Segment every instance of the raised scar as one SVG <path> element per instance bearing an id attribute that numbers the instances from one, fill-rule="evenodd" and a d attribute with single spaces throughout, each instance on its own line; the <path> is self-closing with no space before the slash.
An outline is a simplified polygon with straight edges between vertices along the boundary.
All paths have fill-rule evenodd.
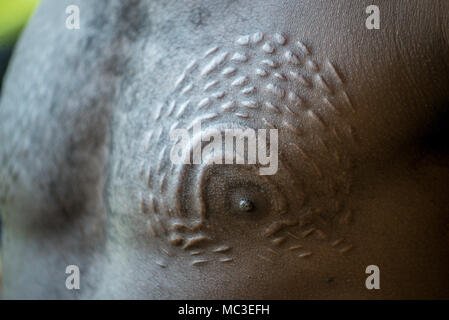
<path id="1" fill-rule="evenodd" d="M 148 134 L 145 151 L 156 153 L 158 164 L 146 167 L 145 161 L 139 170 L 140 179 L 149 191 L 141 195 L 140 208 L 148 219 L 148 229 L 152 236 L 167 239 L 168 243 L 189 250 L 199 246 L 204 249 L 212 243 L 216 247 L 210 249 L 217 257 L 231 249 L 215 241 L 212 229 L 207 229 L 206 204 L 207 199 L 201 198 L 200 207 L 201 228 L 194 228 L 188 214 L 183 212 L 182 199 L 177 197 L 174 205 L 163 202 L 157 203 L 171 190 L 170 185 L 174 180 L 178 185 L 174 190 L 181 192 L 181 185 L 191 168 L 187 166 L 165 165 L 168 154 L 163 134 L 185 126 L 191 131 L 194 125 L 203 122 L 212 127 L 241 119 L 238 124 L 257 120 L 268 128 L 297 136 L 297 143 L 290 143 L 294 150 L 316 175 L 314 179 L 325 186 L 328 197 L 338 197 L 344 190 L 347 194 L 351 184 L 346 182 L 345 189 L 332 180 L 328 181 L 328 170 L 306 143 L 312 129 L 316 131 L 315 144 L 339 167 L 346 165 L 346 155 L 333 148 L 332 141 L 342 144 L 347 136 L 356 142 L 355 129 L 350 125 L 336 127 L 326 112 L 328 110 L 342 118 L 350 110 L 356 110 L 344 87 L 342 73 L 326 58 L 322 64 L 302 41 L 292 41 L 280 33 L 268 34 L 256 33 L 239 36 L 231 45 L 224 43 L 206 50 L 200 59 L 193 59 L 176 80 L 171 95 L 161 104 L 156 104 L 151 121 L 155 120 L 155 126 Z M 318 239 L 328 240 L 329 236 L 317 226 L 304 230 L 302 226 L 306 212 L 301 212 L 299 219 L 283 220 L 271 223 L 262 232 L 265 237 L 271 237 L 271 244 L 287 252 L 301 249 L 302 245 L 282 246 L 288 239 L 310 241 Z M 354 213 L 333 199 L 328 201 L 334 211 L 342 212 L 338 222 L 344 225 L 350 224 Z M 195 197 L 202 196 L 201 190 L 207 187 L 205 166 L 199 166 L 195 188 Z M 352 247 L 339 248 L 343 240 L 333 240 L 330 245 L 343 253 L 349 251 Z M 187 220 L 170 224 L 174 219 L 173 212 Z M 199 259 L 192 261 L 192 265 L 200 265 L 210 260 Z M 167 222 L 177 233 L 168 233 L 164 226 Z M 271 258 L 259 254 L 260 259 L 274 263 Z M 303 252 L 298 257 L 303 258 L 310 256 L 312 252 Z M 234 258 L 221 258 L 220 262 L 232 262 Z M 318 214 L 312 213 L 313 219 L 323 220 Z M 267 249 L 272 255 L 282 252 Z M 300 236 L 290 232 L 294 227 Z M 170 122 L 166 126 L 166 119 L 177 119 Z M 282 167 L 287 168 L 287 163 L 281 161 Z M 325 130 L 317 131 L 315 124 Z M 307 237 L 314 232 L 315 237 Z M 197 250 L 190 253 L 201 252 Z"/>

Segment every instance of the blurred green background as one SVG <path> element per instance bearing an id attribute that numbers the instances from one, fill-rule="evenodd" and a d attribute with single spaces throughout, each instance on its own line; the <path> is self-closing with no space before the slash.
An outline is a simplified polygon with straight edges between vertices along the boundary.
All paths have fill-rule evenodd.
<path id="1" fill-rule="evenodd" d="M 0 89 L 1 91 L 3 77 L 15 43 L 29 18 L 36 7 L 40 0 L 0 0 Z"/>

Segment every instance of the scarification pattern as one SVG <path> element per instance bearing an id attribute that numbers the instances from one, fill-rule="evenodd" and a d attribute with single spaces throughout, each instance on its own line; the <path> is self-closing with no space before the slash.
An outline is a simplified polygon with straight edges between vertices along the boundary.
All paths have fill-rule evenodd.
<path id="1" fill-rule="evenodd" d="M 261 238 L 269 240 L 256 255 L 260 260 L 269 263 L 276 263 L 275 256 L 284 251 L 293 253 L 300 259 L 312 258 L 313 254 L 306 246 L 310 238 L 325 242 L 344 255 L 354 247 L 342 235 L 335 231 L 335 224 L 349 225 L 353 217 L 351 209 L 345 207 L 343 199 L 350 193 L 351 183 L 348 172 L 352 165 L 338 147 L 329 147 L 329 141 L 345 143 L 347 136 L 352 143 L 356 142 L 354 128 L 344 123 L 345 114 L 357 111 L 345 90 L 345 84 L 342 75 L 329 60 L 318 62 L 312 54 L 312 50 L 302 41 L 288 38 L 281 33 L 267 34 L 257 32 L 238 37 L 235 43 L 211 47 L 201 57 L 190 62 L 176 81 L 172 92 L 167 99 L 159 104 L 149 120 L 153 125 L 143 139 L 142 152 L 156 154 L 154 161 L 142 161 L 139 172 L 139 179 L 146 188 L 141 197 L 141 211 L 147 217 L 149 233 L 161 243 L 161 251 L 165 257 L 154 262 L 162 268 L 168 267 L 167 259 L 174 255 L 163 246 L 167 244 L 177 249 L 178 254 L 188 253 L 191 266 L 200 266 L 211 262 L 230 263 L 236 261 L 233 252 L 238 249 L 220 241 L 210 228 L 205 191 L 213 178 L 209 173 L 213 165 L 209 164 L 191 165 L 173 165 L 170 160 L 170 149 L 161 137 L 167 138 L 175 128 L 188 128 L 191 132 L 195 124 L 201 122 L 204 128 L 251 127 L 280 130 L 280 140 L 287 141 L 291 152 L 295 152 L 318 182 L 309 189 L 325 193 L 319 200 L 308 199 L 308 203 L 297 209 L 288 208 L 288 202 L 273 181 L 274 177 L 258 176 L 256 168 L 250 169 L 251 174 L 272 187 L 273 198 L 278 198 L 273 208 L 273 219 L 261 232 Z M 280 170 L 285 171 L 287 176 L 293 172 L 289 155 L 279 154 Z M 340 169 L 341 176 L 329 175 L 329 168 L 323 167 L 324 160 L 317 158 L 316 153 Z M 199 137 L 195 137 L 190 150 L 204 147 Z M 297 193 L 306 199 L 306 192 L 302 184 Z M 339 118 L 338 125 L 333 124 L 333 118 Z"/>

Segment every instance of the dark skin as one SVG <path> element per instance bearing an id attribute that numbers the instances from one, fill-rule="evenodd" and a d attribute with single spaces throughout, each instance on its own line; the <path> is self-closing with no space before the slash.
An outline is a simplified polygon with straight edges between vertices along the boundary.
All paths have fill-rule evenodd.
<path id="1" fill-rule="evenodd" d="M 141 1 L 80 3 L 82 26 L 77 32 L 63 29 L 65 1 L 44 1 L 20 42 L 5 82 L 0 107 L 1 212 L 3 220 L 3 293 L 5 298 L 241 298 L 308 299 L 448 298 L 449 168 L 446 125 L 449 90 L 449 69 L 448 23 L 449 1 L 377 1 L 381 15 L 381 30 L 367 30 L 365 7 L 375 3 L 360 1 L 243 1 L 170 2 L 166 4 Z M 201 77 L 205 52 L 217 45 L 217 57 L 224 51 L 245 53 L 250 59 L 236 71 L 246 73 L 257 90 L 252 97 L 263 104 L 260 109 L 236 109 L 231 115 L 207 121 L 212 126 L 235 124 L 256 129 L 268 127 L 267 121 L 279 130 L 279 171 L 265 181 L 247 165 L 180 167 L 173 172 L 163 146 L 169 146 L 168 130 L 177 120 L 167 110 L 157 121 L 158 104 L 175 100 L 178 109 L 185 97 L 202 101 L 204 84 L 217 79 L 233 61 Z M 276 78 L 273 83 L 286 90 L 266 94 L 259 90 L 272 82 L 253 76 L 265 58 L 287 62 L 269 72 L 285 76 L 287 80 Z M 172 87 L 189 62 L 197 58 L 201 67 L 187 76 L 196 86 L 186 94 Z M 65 288 L 65 266 L 75 264 L 81 268 L 81 291 L 70 291 Z M 365 267 L 375 264 L 381 269 L 381 290 L 365 289 Z M 234 42 L 239 36 L 259 32 L 264 34 L 263 42 L 242 47 Z M 186 127 L 206 113 L 188 108 L 179 123 Z M 312 84 L 308 87 L 296 83 L 290 71 L 300 70 Z M 246 198 L 255 206 L 244 216 L 236 204 Z M 288 49 L 299 57 L 300 65 L 288 67 Z M 264 40 L 276 44 L 274 54 L 263 51 Z M 220 80 L 220 89 L 231 90 L 233 80 Z M 290 91 L 304 99 L 304 105 L 294 104 Z M 211 105 L 207 112 L 226 113 L 219 106 Z M 280 105 L 280 113 L 272 110 L 264 102 Z M 200 236 L 210 239 L 202 243 L 188 242 Z M 286 124 L 302 131 L 296 136 Z M 323 103 L 325 96 L 335 109 Z M 204 203 L 205 219 L 199 218 Z"/>

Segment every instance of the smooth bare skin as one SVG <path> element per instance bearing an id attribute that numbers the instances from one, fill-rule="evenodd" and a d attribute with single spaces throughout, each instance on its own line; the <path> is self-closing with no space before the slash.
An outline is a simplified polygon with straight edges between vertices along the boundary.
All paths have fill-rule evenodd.
<path id="1" fill-rule="evenodd" d="M 3 220 L 3 298 L 244 298 L 306 299 L 313 298 L 449 298 L 449 217 L 448 213 L 449 169 L 446 125 L 449 90 L 448 1 L 204 1 L 44 1 L 19 42 L 3 89 L 0 106 L 0 209 Z M 266 121 L 279 128 L 280 171 L 267 182 L 246 166 L 188 167 L 183 175 L 171 171 L 168 157 L 159 157 L 164 145 L 169 145 L 168 130 L 176 120 L 164 111 L 157 121 L 158 105 L 175 99 L 178 107 L 184 97 L 173 85 L 191 60 L 206 61 L 203 54 L 216 45 L 219 52 L 240 50 L 235 41 L 239 36 L 259 32 L 276 42 L 275 33 L 282 33 L 287 43 L 270 56 L 280 60 L 283 48 L 297 50 L 297 41 L 302 41 L 310 51 L 310 56 L 297 54 L 302 61 L 314 60 L 333 91 L 329 95 L 317 81 L 308 90 L 298 85 L 297 92 L 309 103 L 294 110 L 297 114 L 276 113 L 266 107 L 248 111 L 248 118 L 236 116 L 243 108 L 207 123 L 213 127 L 228 127 L 231 123 L 256 129 L 268 127 Z M 78 3 L 81 11 L 81 30 L 71 32 L 65 28 L 65 6 Z M 70 291 L 65 288 L 65 267 L 73 263 L 81 268 L 81 291 Z M 189 78 L 196 86 L 187 96 L 196 101 L 203 97 L 203 84 L 216 79 L 215 71 L 200 78 L 201 68 Z M 381 290 L 365 289 L 365 268 L 374 263 L 381 270 Z M 186 235 L 174 227 L 177 220 L 193 229 L 200 216 L 198 194 L 203 195 L 208 215 L 199 228 Z M 380 6 L 381 30 L 367 30 L 365 8 L 372 3 Z M 241 69 L 252 76 L 263 51 L 244 47 L 243 51 L 251 58 Z M 243 195 L 254 201 L 256 210 L 243 218 L 233 206 Z M 191 244 L 192 248 L 207 252 L 199 255 L 209 262 L 196 264 L 188 241 L 199 234 L 213 240 Z M 223 112 L 215 104 L 206 111 L 189 110 L 179 124 L 186 125 L 210 111 Z M 270 82 L 250 79 L 258 87 L 254 97 L 264 102 L 282 98 L 258 92 Z M 308 221 L 297 220 L 311 212 L 318 229 L 308 235 Z M 274 222 L 291 222 L 279 234 L 269 232 Z M 321 106 L 322 97 L 330 97 L 340 112 Z M 223 256 L 233 260 L 224 264 L 213 250 L 230 246 Z M 303 132 L 295 136 L 286 129 L 286 121 Z M 327 61 L 336 67 L 342 83 L 329 70 Z M 220 88 L 229 89 L 231 80 L 221 80 Z M 309 111 L 314 111 L 326 125 L 320 125 Z M 285 235 L 286 241 L 276 246 L 272 241 Z M 174 235 L 181 236 L 184 242 L 175 246 Z M 197 172 L 204 172 L 209 179 L 199 180 Z M 291 89 L 295 82 L 288 80 L 283 85 Z M 343 91 L 349 96 L 353 110 L 344 98 Z M 317 74 L 305 64 L 308 76 Z M 181 218 L 175 218 L 176 207 L 181 209 Z M 288 77 L 292 69 L 279 69 Z M 279 105 L 293 108 L 292 101 Z M 302 251 L 290 250 L 297 243 Z M 341 237 L 346 242 L 333 246 Z M 158 203 L 153 209 L 151 197 Z"/>

